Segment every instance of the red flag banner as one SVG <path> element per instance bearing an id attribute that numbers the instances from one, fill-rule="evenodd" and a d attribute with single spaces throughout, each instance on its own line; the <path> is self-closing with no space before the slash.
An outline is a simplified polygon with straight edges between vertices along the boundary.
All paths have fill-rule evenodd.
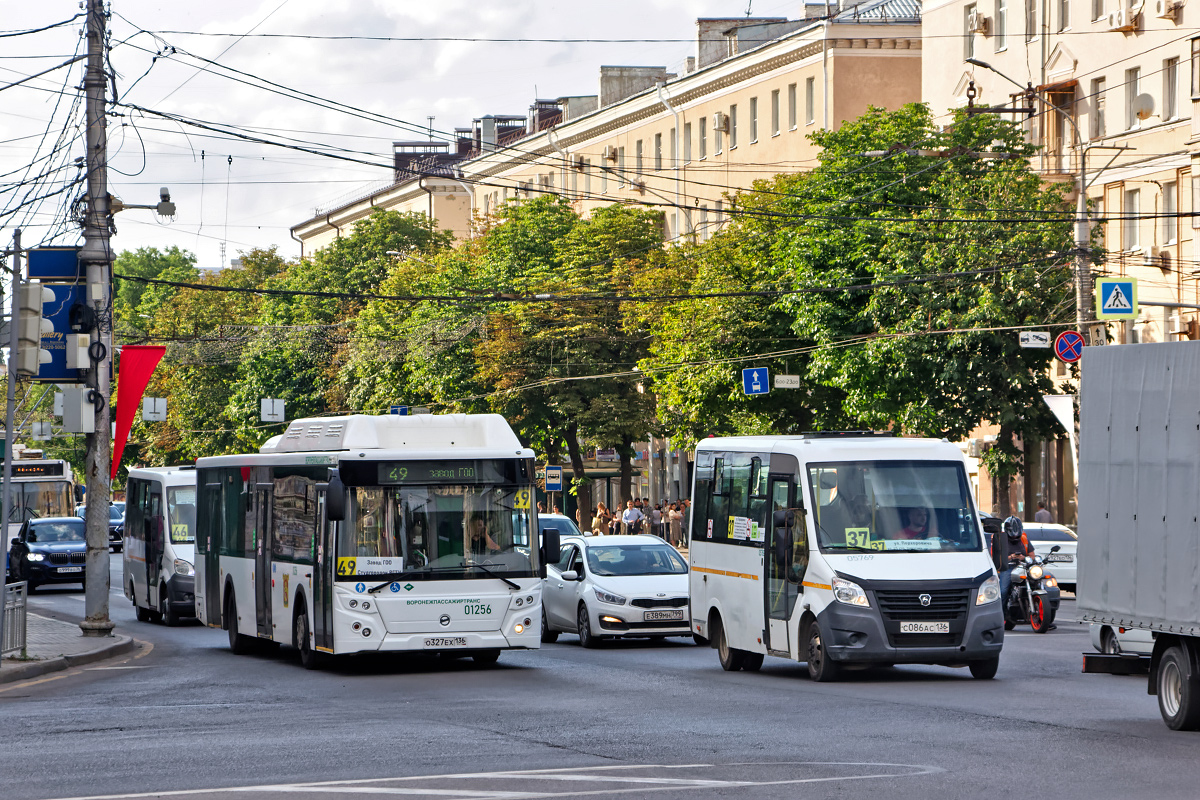
<path id="1" fill-rule="evenodd" d="M 115 479 L 133 421 L 149 381 L 166 351 L 165 346 L 140 346 L 126 345 L 121 350 L 117 378 L 116 426 L 110 480 Z"/>

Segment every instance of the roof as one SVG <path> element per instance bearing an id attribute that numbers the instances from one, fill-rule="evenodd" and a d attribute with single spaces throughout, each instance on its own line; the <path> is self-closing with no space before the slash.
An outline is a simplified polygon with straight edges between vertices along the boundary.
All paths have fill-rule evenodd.
<path id="1" fill-rule="evenodd" d="M 392 415 L 359 415 L 307 418 L 292 421 L 282 435 L 274 437 L 260 448 L 260 453 L 321 452 L 352 450 L 437 450 L 452 458 L 457 450 L 495 450 L 510 451 L 519 455 L 524 448 L 505 419 L 499 414 L 451 414 L 443 415 L 421 414 L 408 416 Z"/>
<path id="2" fill-rule="evenodd" d="M 833 15 L 831 20 L 835 23 L 921 21 L 922 0 L 867 0 L 856 5 L 847 7 L 842 11 Z"/>
<path id="3" fill-rule="evenodd" d="M 574 535 L 562 537 L 563 542 L 572 541 L 581 542 L 588 546 L 641 544 L 639 545 L 662 545 L 667 546 L 665 541 L 659 537 L 651 534 L 638 534 L 634 535 L 613 535 L 591 536 Z"/>

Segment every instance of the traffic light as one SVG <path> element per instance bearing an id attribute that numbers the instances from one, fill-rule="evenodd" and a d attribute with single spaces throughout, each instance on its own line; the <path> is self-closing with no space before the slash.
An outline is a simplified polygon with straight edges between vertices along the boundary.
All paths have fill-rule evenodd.
<path id="1" fill-rule="evenodd" d="M 28 377 L 38 375 L 40 365 L 51 361 L 51 351 L 42 348 L 42 337 L 54 335 L 53 323 L 43 316 L 43 305 L 55 301 L 54 291 L 40 283 L 30 282 L 19 286 L 18 350 L 16 360 L 17 374 Z"/>

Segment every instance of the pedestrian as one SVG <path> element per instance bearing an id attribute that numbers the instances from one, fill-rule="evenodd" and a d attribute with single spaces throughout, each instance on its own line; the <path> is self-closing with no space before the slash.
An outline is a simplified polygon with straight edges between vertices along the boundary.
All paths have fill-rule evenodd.
<path id="1" fill-rule="evenodd" d="M 672 544 L 678 548 L 682 546 L 683 542 L 683 530 L 682 525 L 683 519 L 683 515 L 678 503 L 672 503 L 668 511 L 668 520 L 670 540 Z"/>
<path id="2" fill-rule="evenodd" d="M 552 513 L 557 515 L 561 515 L 561 510 L 559 506 L 553 504 L 552 509 Z"/>
<path id="3" fill-rule="evenodd" d="M 663 539 L 663 514 L 661 504 L 657 504 L 651 510 L 650 515 L 651 533 Z"/>
<path id="4" fill-rule="evenodd" d="M 644 518 L 642 511 L 635 507 L 634 501 L 629 500 L 626 507 L 621 516 L 621 521 L 623 525 L 623 532 L 627 534 L 635 534 L 640 532 L 642 521 Z"/>
<path id="5" fill-rule="evenodd" d="M 591 524 L 591 530 L 594 535 L 604 535 L 609 532 L 609 528 L 611 524 L 611 515 L 603 502 L 598 502 Z"/>
<path id="6" fill-rule="evenodd" d="M 1038 509 L 1034 516 L 1034 521 L 1038 523 L 1052 523 L 1053 521 L 1051 513 L 1046 508 L 1044 501 L 1038 500 L 1037 505 Z"/>
<path id="7" fill-rule="evenodd" d="M 545 505 L 543 501 L 538 501 L 536 505 L 537 511 L 540 515 L 545 513 Z"/>

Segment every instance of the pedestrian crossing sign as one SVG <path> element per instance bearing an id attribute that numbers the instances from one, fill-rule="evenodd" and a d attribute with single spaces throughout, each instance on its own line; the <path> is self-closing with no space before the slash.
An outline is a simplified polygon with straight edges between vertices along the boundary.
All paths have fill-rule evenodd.
<path id="1" fill-rule="evenodd" d="M 1135 278 L 1121 277 L 1123 278 L 1099 278 L 1096 283 L 1096 318 L 1101 320 L 1112 319 L 1135 319 L 1138 313 L 1137 282 Z"/>

